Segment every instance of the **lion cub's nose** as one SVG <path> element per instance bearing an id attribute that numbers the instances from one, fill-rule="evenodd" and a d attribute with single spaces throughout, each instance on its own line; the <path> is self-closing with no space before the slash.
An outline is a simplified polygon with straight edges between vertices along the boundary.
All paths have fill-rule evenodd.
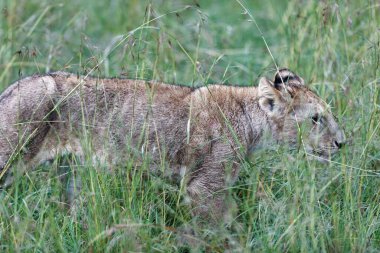
<path id="1" fill-rule="evenodd" d="M 338 148 L 338 149 L 342 148 L 345 143 L 345 142 L 334 141 L 334 143 Z"/>
<path id="2" fill-rule="evenodd" d="M 334 143 L 338 149 L 342 148 L 346 142 L 346 138 L 343 132 L 342 131 L 338 131 L 336 140 L 335 139 Z"/>

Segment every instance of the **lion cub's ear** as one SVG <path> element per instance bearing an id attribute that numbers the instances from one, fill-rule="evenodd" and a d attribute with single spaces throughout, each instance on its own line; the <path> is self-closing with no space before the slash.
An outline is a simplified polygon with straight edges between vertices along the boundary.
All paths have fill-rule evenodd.
<path id="1" fill-rule="evenodd" d="M 260 108 L 264 111 L 270 116 L 272 116 L 279 112 L 280 110 L 284 105 L 284 100 L 283 102 L 281 91 L 277 89 L 276 88 L 273 82 L 269 80 L 265 77 L 262 77 L 259 82 L 258 90 L 259 104 Z"/>
<path id="2" fill-rule="evenodd" d="M 282 68 L 278 70 L 275 76 L 274 83 L 275 88 L 279 90 L 283 89 L 284 85 L 286 88 L 290 88 L 292 86 L 300 86 L 304 85 L 304 80 L 296 74 L 288 69 L 286 68 Z"/>

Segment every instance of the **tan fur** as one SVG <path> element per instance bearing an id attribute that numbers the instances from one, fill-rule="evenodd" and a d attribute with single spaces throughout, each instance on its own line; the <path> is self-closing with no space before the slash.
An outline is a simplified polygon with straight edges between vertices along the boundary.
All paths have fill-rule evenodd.
<path id="1" fill-rule="evenodd" d="M 219 221 L 227 211 L 224 189 L 235 181 L 238 175 L 240 159 L 262 141 L 264 136 L 269 134 L 271 141 L 296 145 L 299 128 L 305 129 L 303 143 L 308 151 L 314 152 L 325 159 L 337 151 L 344 141 L 344 136 L 325 103 L 305 86 L 303 79 L 288 70 L 284 69 L 278 72 L 274 82 L 262 77 L 259 87 L 235 87 L 216 85 L 194 89 L 178 86 L 140 80 L 85 78 L 68 73 L 58 72 L 43 76 L 33 76 L 18 81 L 9 87 L 0 97 L 0 169 L 7 170 L 18 153 L 22 153 L 27 164 L 31 167 L 65 153 L 71 153 L 83 158 L 87 150 L 94 154 L 93 161 L 102 163 L 115 164 L 132 158 L 142 161 L 145 155 L 151 158 L 151 170 L 156 172 L 164 159 L 170 166 L 169 174 L 185 177 L 187 184 L 187 191 L 193 203 L 193 214 Z M 323 122 L 313 123 L 311 117 L 317 113 L 323 117 Z"/>

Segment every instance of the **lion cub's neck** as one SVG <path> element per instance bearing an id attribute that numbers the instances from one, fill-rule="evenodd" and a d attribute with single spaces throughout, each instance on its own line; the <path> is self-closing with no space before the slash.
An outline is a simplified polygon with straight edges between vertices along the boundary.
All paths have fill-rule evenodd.
<path id="1" fill-rule="evenodd" d="M 260 109 L 258 102 L 258 92 L 256 87 L 242 87 L 218 85 L 210 85 L 210 86 L 199 88 L 192 92 L 192 105 L 195 113 L 200 112 L 209 116 L 203 120 L 206 122 L 200 125 L 208 132 L 216 118 L 220 123 L 226 127 L 225 131 L 227 136 L 232 139 L 236 136 L 240 143 L 247 151 L 251 150 L 265 137 L 269 140 L 272 135 L 270 129 L 268 119 L 264 111 Z M 218 132 L 215 128 L 210 130 Z"/>

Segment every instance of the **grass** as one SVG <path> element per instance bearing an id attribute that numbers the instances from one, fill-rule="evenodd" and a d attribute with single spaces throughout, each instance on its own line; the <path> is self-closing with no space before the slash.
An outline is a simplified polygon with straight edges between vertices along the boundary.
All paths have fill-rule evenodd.
<path id="1" fill-rule="evenodd" d="M 205 231 L 196 248 L 181 247 L 176 239 L 177 228 L 188 224 L 192 226 L 180 187 L 155 176 L 143 172 L 150 166 L 145 164 L 138 171 L 132 159 L 113 169 L 113 174 L 86 161 L 84 166 L 75 161 L 75 157 L 59 157 L 53 163 L 19 175 L 13 185 L 5 190 L 0 190 L 0 251 L 9 252 L 99 252 L 138 251 L 151 252 L 222 251 L 226 240 L 235 242 L 234 249 L 242 251 L 295 252 L 374 252 L 380 250 L 379 186 L 380 182 L 380 114 L 379 110 L 380 90 L 380 7 L 378 1 L 282 1 L 278 0 L 241 2 L 259 25 L 262 35 L 238 1 L 120 1 L 59 1 L 36 0 L 22 1 L 0 0 L 0 90 L 5 89 L 11 82 L 31 74 L 59 70 L 92 75 L 150 79 L 189 85 L 202 85 L 206 83 L 226 83 L 244 85 L 256 85 L 260 75 L 270 75 L 275 63 L 293 69 L 304 77 L 309 86 L 330 104 L 349 138 L 349 143 L 330 164 L 308 163 L 302 151 L 275 150 L 259 151 L 243 164 L 240 179 L 230 190 L 239 205 L 235 223 L 241 225 L 239 232 L 227 229 Z M 68 173 L 81 178 L 82 191 L 77 198 L 77 208 L 74 213 L 68 210 L 66 190 L 70 185 L 61 173 Z M 11 168 L 16 172 L 24 165 L 20 161 Z"/>

